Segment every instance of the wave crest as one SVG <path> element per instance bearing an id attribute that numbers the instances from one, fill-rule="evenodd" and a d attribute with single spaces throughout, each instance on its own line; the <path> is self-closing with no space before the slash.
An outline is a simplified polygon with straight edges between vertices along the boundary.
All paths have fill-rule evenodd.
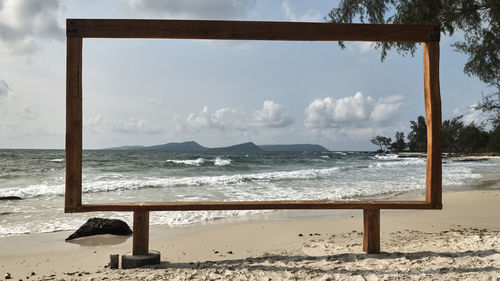
<path id="1" fill-rule="evenodd" d="M 229 159 L 223 159 L 219 157 L 216 157 L 214 160 L 214 165 L 218 166 L 222 166 L 229 165 L 231 164 L 231 160 Z"/>
<path id="2" fill-rule="evenodd" d="M 205 161 L 206 160 L 200 157 L 199 158 L 192 160 L 170 160 L 172 159 L 165 160 L 165 162 L 170 163 L 181 164 L 195 166 L 201 166 Z"/>
<path id="3" fill-rule="evenodd" d="M 84 182 L 82 188 L 83 193 L 107 192 L 123 190 L 131 190 L 145 188 L 155 188 L 183 186 L 220 185 L 229 185 L 252 181 L 259 182 L 287 180 L 299 180 L 326 177 L 336 173 L 340 170 L 337 166 L 333 168 L 297 170 L 291 171 L 281 171 L 260 173 L 211 176 L 190 177 L 176 178 L 153 178 L 140 180 L 132 179 L 123 179 L 101 180 L 90 182 Z M 38 185 L 33 185 L 23 188 L 6 188 L 0 190 L 0 196 L 18 196 L 22 198 L 28 198 L 40 196 L 57 196 L 64 195 L 64 185 L 47 185 L 42 184 Z"/>

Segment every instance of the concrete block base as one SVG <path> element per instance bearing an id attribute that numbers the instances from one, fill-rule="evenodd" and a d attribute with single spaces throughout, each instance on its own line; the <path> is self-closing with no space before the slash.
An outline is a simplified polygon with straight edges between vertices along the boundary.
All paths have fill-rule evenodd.
<path id="1" fill-rule="evenodd" d="M 160 252 L 156 251 L 150 251 L 149 254 L 143 255 L 133 255 L 129 254 L 125 255 L 122 255 L 122 268 L 125 269 L 136 268 L 141 267 L 147 265 L 151 265 L 160 264 Z"/>

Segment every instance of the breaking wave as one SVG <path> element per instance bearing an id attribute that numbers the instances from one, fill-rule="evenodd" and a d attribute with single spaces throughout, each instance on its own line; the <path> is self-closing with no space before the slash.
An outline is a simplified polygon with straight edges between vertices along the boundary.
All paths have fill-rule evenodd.
<path id="1" fill-rule="evenodd" d="M 279 171 L 263 173 L 210 176 L 191 177 L 175 178 L 155 178 L 138 180 L 134 179 L 104 180 L 99 180 L 92 182 L 83 182 L 83 193 L 108 192 L 126 190 L 132 190 L 144 188 L 155 188 L 181 186 L 223 185 L 229 185 L 253 181 L 258 182 L 262 182 L 286 180 L 302 180 L 326 177 L 336 173 L 340 170 L 336 167 L 332 168 L 298 170 L 292 171 Z M 33 185 L 22 188 L 8 188 L 0 189 L 0 196 L 18 196 L 22 198 L 28 198 L 40 196 L 55 196 L 64 195 L 64 185 L 47 185 L 41 184 L 39 185 Z"/>
<path id="2" fill-rule="evenodd" d="M 231 160 L 229 159 L 223 159 L 219 157 L 216 157 L 214 160 L 214 165 L 218 166 L 222 166 L 229 165 L 231 164 Z"/>
<path id="3" fill-rule="evenodd" d="M 181 164 L 195 166 L 201 166 L 205 161 L 206 160 L 201 157 L 193 160 L 169 160 L 171 159 L 164 161 L 166 162 L 178 164 Z"/>

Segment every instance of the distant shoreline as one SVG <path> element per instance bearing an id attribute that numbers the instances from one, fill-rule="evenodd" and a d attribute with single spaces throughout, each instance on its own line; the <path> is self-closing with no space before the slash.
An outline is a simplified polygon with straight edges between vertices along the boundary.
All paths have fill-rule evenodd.
<path id="1" fill-rule="evenodd" d="M 475 161 L 479 161 L 483 160 L 485 161 L 491 159 L 500 159 L 500 154 L 493 152 L 470 153 L 452 153 L 442 152 L 442 159 L 457 159 Z M 392 154 L 397 155 L 402 158 L 407 157 L 426 157 L 427 153 L 425 152 L 373 152 L 375 153 L 388 154 Z"/>
<path id="2" fill-rule="evenodd" d="M 212 148 L 201 145 L 195 141 L 187 141 L 183 142 L 172 142 L 159 145 L 146 146 L 136 145 L 128 145 L 101 149 L 104 150 L 135 151 L 151 150 L 160 151 L 183 152 L 203 152 L 201 151 L 227 152 L 300 152 L 304 151 L 309 152 L 328 152 L 329 150 L 322 146 L 317 144 L 285 144 L 263 145 L 257 145 L 252 142 L 248 142 L 222 147 L 216 147 Z"/>
<path id="3" fill-rule="evenodd" d="M 469 159 L 472 161 L 476 160 L 478 161 L 492 159 L 500 159 L 500 153 L 494 152 L 466 153 L 452 153 L 442 152 L 442 159 L 449 158 L 465 159 L 463 160 Z M 397 155 L 402 158 L 405 157 L 426 157 L 426 152 L 408 152 L 410 151 L 402 152 L 381 152 L 373 150 L 329 150 L 325 148 L 327 150 L 323 152 L 353 152 L 360 153 L 383 154 L 390 154 Z M 0 151 L 25 150 L 23 151 L 65 151 L 65 148 L 0 148 Z M 124 151 L 110 148 L 83 148 L 83 151 Z M 132 151 L 152 151 L 154 150 L 143 149 L 141 150 L 129 150 Z M 263 152 L 282 152 L 279 150 L 273 151 L 269 150 Z M 180 152 L 197 152 L 195 151 L 177 151 Z M 294 152 L 303 152 L 303 150 L 297 150 Z M 257 146 L 268 146 L 268 145 L 259 145 Z M 312 152 L 321 152 L 319 151 L 309 151 Z M 287 144 L 282 146 L 288 146 Z M 217 152 L 215 149 L 213 152 Z M 274 145 L 269 145 L 270 146 L 274 146 Z M 278 146 L 282 145 L 275 145 Z"/>

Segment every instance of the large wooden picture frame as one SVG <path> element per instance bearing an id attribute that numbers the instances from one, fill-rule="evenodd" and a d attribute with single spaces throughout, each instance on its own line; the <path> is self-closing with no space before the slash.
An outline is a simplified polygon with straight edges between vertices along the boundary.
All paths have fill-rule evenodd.
<path id="1" fill-rule="evenodd" d="M 65 212 L 122 211 L 129 211 L 134 213 L 133 255 L 148 253 L 149 219 L 149 211 L 245 210 L 274 209 L 364 209 L 364 251 L 368 253 L 379 253 L 380 209 L 442 209 L 441 116 L 441 104 L 439 82 L 439 51 L 440 29 L 438 25 L 393 25 L 347 24 L 292 22 L 220 21 L 185 20 L 132 20 L 110 19 L 67 19 L 67 65 L 66 88 L 66 167 Z M 254 201 L 211 202 L 146 202 L 82 204 L 82 48 L 83 38 L 157 38 L 239 40 L 325 41 L 415 42 L 422 42 L 424 46 L 424 94 L 427 131 L 427 155 L 425 200 L 417 201 L 340 201 L 306 200 Z"/>

